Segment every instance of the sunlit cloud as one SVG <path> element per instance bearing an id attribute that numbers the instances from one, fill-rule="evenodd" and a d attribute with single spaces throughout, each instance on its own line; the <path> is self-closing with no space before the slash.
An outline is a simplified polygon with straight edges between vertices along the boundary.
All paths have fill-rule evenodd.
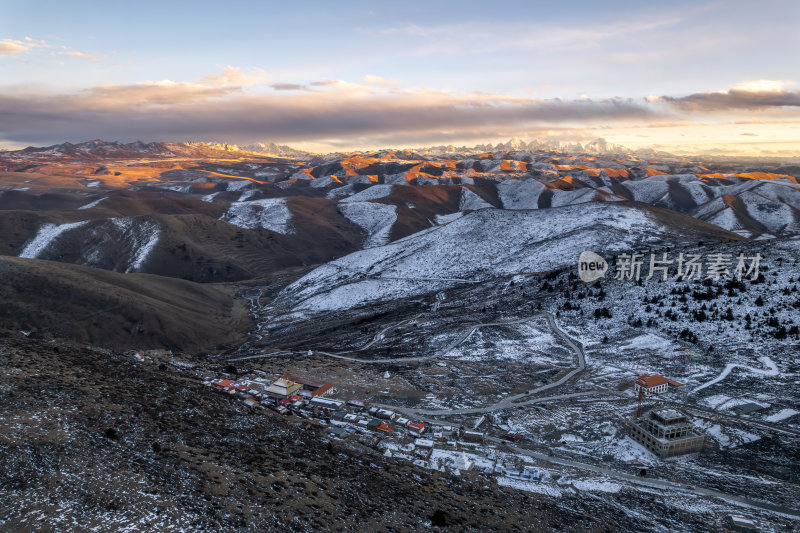
<path id="1" fill-rule="evenodd" d="M 64 45 L 57 46 L 42 40 L 33 39 L 26 36 L 23 40 L 5 39 L 0 40 L 0 57 L 7 56 L 22 56 L 30 52 L 38 50 L 46 51 L 49 56 L 54 58 L 63 57 L 68 57 L 96 62 L 101 59 L 99 55 L 74 50 L 72 47 Z M 58 64 L 64 64 L 60 60 Z"/>
<path id="2" fill-rule="evenodd" d="M 367 84 L 373 85 L 377 85 L 383 87 L 392 87 L 398 85 L 398 81 L 394 79 L 389 79 L 378 76 L 368 74 L 362 77 L 362 81 Z"/>
<path id="3" fill-rule="evenodd" d="M 100 59 L 99 57 L 94 55 L 76 51 L 70 51 L 62 54 L 74 58 L 83 59 L 95 62 L 99 61 Z"/>
<path id="4" fill-rule="evenodd" d="M 794 83 L 790 81 L 776 80 L 765 80 L 754 80 L 742 82 L 735 85 L 731 90 L 750 92 L 783 92 L 787 86 L 793 85 Z"/>
<path id="5" fill-rule="evenodd" d="M 45 48 L 49 47 L 45 41 L 37 41 L 27 37 L 23 40 L 4 39 L 0 40 L 0 56 L 19 54 L 29 51 L 36 48 Z"/>
<path id="6" fill-rule="evenodd" d="M 176 82 L 168 80 L 148 81 L 133 85 L 105 85 L 92 88 L 84 91 L 78 95 L 65 95 L 56 97 L 66 105 L 71 106 L 85 107 L 89 110 L 98 108 L 111 109 L 128 106 L 156 105 L 160 106 L 169 105 L 178 105 L 205 102 L 213 98 L 218 98 L 240 90 L 240 87 L 218 87 L 195 83 Z"/>
<path id="7" fill-rule="evenodd" d="M 204 136 L 241 142 L 262 138 L 275 138 L 284 141 L 299 141 L 329 137 L 345 138 L 412 135 L 424 136 L 444 131 L 456 137 L 470 131 L 488 129 L 513 131 L 539 124 L 563 124 L 571 122 L 611 122 L 655 118 L 654 112 L 641 104 L 625 99 L 587 100 L 534 99 L 481 93 L 457 94 L 437 91 L 361 92 L 358 84 L 336 81 L 320 85 L 333 90 L 248 93 L 240 86 L 224 86 L 208 83 L 208 77 L 198 82 L 150 81 L 128 86 L 112 85 L 94 87 L 74 94 L 50 95 L 23 93 L 0 95 L 0 137 L 11 140 L 72 139 L 77 131 L 83 136 L 116 139 L 143 138 L 163 140 L 193 138 L 201 131 Z"/>
<path id="8" fill-rule="evenodd" d="M 206 75 L 200 82 L 207 85 L 222 86 L 246 86 L 261 83 L 266 79 L 267 73 L 263 69 L 257 68 L 250 69 L 250 72 L 244 72 L 241 68 L 228 65 L 221 67 L 222 72 L 219 74 Z"/>
<path id="9" fill-rule="evenodd" d="M 459 92 L 424 87 L 400 89 L 379 76 L 363 75 L 361 83 L 330 79 L 293 83 L 269 80 L 265 71 L 226 66 L 219 73 L 203 76 L 193 82 L 168 80 L 148 81 L 127 85 L 102 85 L 71 93 L 47 94 L 29 87 L 7 87 L 0 95 L 0 138 L 12 143 L 50 144 L 96 138 L 115 140 L 220 140 L 243 143 L 259 140 L 278 140 L 316 149 L 350 149 L 361 147 L 478 143 L 515 136 L 581 142 L 605 136 L 612 142 L 632 146 L 656 145 L 690 151 L 710 149 L 721 141 L 752 151 L 764 152 L 755 143 L 774 144 L 775 149 L 792 149 L 790 129 L 800 123 L 784 116 L 779 124 L 770 113 L 753 114 L 753 110 L 800 105 L 800 94 L 785 90 L 787 84 L 752 83 L 725 91 L 674 96 L 651 96 L 643 98 L 592 98 L 584 93 L 572 98 L 542 98 L 481 91 Z"/>

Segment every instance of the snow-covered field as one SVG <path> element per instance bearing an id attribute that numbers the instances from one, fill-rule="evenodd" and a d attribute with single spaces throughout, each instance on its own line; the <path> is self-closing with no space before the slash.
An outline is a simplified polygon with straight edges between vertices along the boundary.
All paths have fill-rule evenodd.
<path id="1" fill-rule="evenodd" d="M 292 215 L 284 198 L 270 198 L 258 200 L 233 202 L 221 219 L 232 224 L 246 229 L 263 228 L 283 234 L 289 234 L 293 232 L 291 221 Z"/>

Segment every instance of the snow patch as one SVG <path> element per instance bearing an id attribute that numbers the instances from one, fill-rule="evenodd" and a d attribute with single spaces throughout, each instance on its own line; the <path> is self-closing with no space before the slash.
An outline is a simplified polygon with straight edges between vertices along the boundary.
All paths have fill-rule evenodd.
<path id="1" fill-rule="evenodd" d="M 374 200 L 384 198 L 391 194 L 393 187 L 392 185 L 382 184 L 378 184 L 370 187 L 341 201 L 344 203 L 348 203 Z"/>
<path id="2" fill-rule="evenodd" d="M 56 239 L 61 235 L 66 232 L 84 225 L 89 221 L 82 221 L 78 222 L 58 225 L 52 224 L 46 224 L 40 228 L 33 240 L 29 242 L 18 257 L 25 258 L 36 258 Z"/>
<path id="3" fill-rule="evenodd" d="M 799 413 L 800 411 L 790 408 L 785 408 L 780 411 L 765 418 L 768 422 L 777 422 L 785 420 Z"/>
<path id="4" fill-rule="evenodd" d="M 95 207 L 108 198 L 109 197 L 104 197 L 84 205 L 78 208 L 78 210 L 83 210 L 90 209 L 94 207 Z"/>

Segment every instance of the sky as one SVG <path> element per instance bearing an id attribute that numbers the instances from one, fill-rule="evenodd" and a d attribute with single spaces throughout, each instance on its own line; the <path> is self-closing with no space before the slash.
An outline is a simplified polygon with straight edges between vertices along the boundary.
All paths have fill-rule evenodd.
<path id="1" fill-rule="evenodd" d="M 580 143 L 599 138 L 633 148 L 649 147 L 686 154 L 800 155 L 800 1 L 671 1 L 667 2 L 509 1 L 302 2 L 178 1 L 162 2 L 0 1 L 0 147 L 15 148 L 91 140 L 154 141 L 278 142 L 317 152 L 506 142 L 511 137 Z"/>

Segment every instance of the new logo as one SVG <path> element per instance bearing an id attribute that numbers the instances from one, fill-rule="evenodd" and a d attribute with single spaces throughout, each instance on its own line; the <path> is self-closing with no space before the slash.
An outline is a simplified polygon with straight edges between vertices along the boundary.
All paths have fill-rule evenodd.
<path id="1" fill-rule="evenodd" d="M 605 259 L 596 253 L 589 251 L 585 251 L 580 254 L 578 261 L 578 273 L 581 280 L 588 283 L 603 277 L 608 269 L 608 265 Z"/>

